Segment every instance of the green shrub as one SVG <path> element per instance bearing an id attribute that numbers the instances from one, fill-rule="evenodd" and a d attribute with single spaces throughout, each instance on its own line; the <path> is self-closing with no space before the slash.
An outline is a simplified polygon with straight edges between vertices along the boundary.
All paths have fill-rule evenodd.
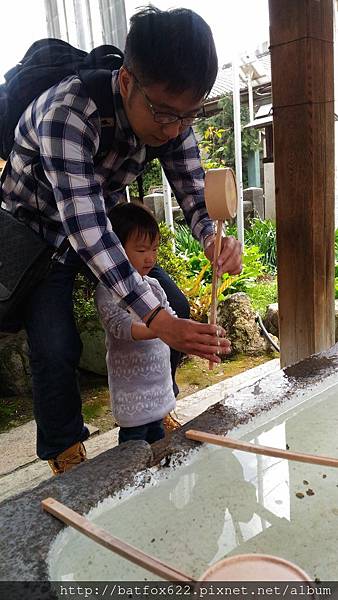
<path id="1" fill-rule="evenodd" d="M 89 281 L 86 277 L 79 273 L 76 278 L 74 288 L 73 298 L 74 306 L 74 313 L 77 324 L 81 331 L 88 323 L 97 318 L 97 313 L 94 301 L 95 285 Z"/>
<path id="2" fill-rule="evenodd" d="M 249 245 L 254 245 L 258 247 L 262 255 L 262 260 L 271 274 L 275 274 L 277 269 L 277 253 L 276 230 L 275 224 L 270 220 L 262 220 L 258 218 L 251 219 L 250 228 L 245 230 L 245 243 Z"/>
<path id="3" fill-rule="evenodd" d="M 264 316 L 267 306 L 270 304 L 277 302 L 277 280 L 272 280 L 274 281 L 257 282 L 253 285 L 248 286 L 246 290 L 247 295 L 250 297 L 253 307 L 261 316 Z"/>
<path id="4" fill-rule="evenodd" d="M 161 240 L 158 255 L 158 263 L 168 274 L 175 282 L 180 287 L 185 284 L 185 282 L 188 276 L 188 266 L 187 259 L 180 255 L 173 252 L 173 243 L 174 235 L 168 226 L 164 223 L 160 223 L 159 227 L 160 229 Z"/>
<path id="5" fill-rule="evenodd" d="M 199 321 L 206 322 L 211 304 L 212 268 L 210 263 L 202 253 L 189 259 L 190 271 L 190 277 L 187 281 L 186 287 L 183 289 L 190 302 L 192 318 Z M 243 261 L 243 269 L 241 273 L 233 276 L 226 273 L 220 278 L 218 290 L 218 301 L 223 300 L 230 295 L 236 292 L 246 292 L 249 287 L 254 284 L 257 278 L 264 276 L 266 268 L 261 261 L 261 256 L 257 247 L 253 246 L 244 248 Z"/>
<path id="6" fill-rule="evenodd" d="M 190 230 L 187 225 L 179 224 L 175 226 L 175 242 L 176 252 L 185 256 L 188 257 L 192 255 L 196 255 L 200 253 L 202 249 L 199 241 L 194 238 Z"/>

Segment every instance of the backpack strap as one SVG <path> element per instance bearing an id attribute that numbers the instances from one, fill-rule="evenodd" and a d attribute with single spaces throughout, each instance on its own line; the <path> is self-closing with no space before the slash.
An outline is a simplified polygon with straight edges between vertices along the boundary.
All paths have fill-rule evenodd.
<path id="1" fill-rule="evenodd" d="M 113 105 L 112 78 L 112 71 L 109 69 L 88 69 L 79 71 L 79 76 L 86 88 L 89 95 L 95 103 L 99 111 L 101 126 L 100 142 L 99 147 L 94 159 L 94 164 L 101 162 L 112 148 L 115 130 L 115 117 Z"/>

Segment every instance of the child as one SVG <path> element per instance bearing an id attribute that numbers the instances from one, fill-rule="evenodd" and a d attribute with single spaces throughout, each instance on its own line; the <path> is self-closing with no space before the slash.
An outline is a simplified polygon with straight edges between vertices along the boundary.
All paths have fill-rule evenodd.
<path id="1" fill-rule="evenodd" d="M 170 348 L 158 338 L 155 338 L 149 329 L 137 316 L 119 306 L 112 293 L 100 282 L 96 290 L 95 300 L 106 334 L 108 380 L 113 414 L 120 428 L 119 443 L 131 440 L 143 440 L 152 443 L 164 437 L 163 418 L 176 407 L 172 381 L 170 362 Z M 165 293 L 157 280 L 148 276 L 156 261 L 160 237 L 158 225 L 152 214 L 141 205 L 129 203 L 117 205 L 109 214 L 113 229 L 120 240 L 131 264 L 151 287 L 162 307 L 174 314 L 168 303 Z"/>

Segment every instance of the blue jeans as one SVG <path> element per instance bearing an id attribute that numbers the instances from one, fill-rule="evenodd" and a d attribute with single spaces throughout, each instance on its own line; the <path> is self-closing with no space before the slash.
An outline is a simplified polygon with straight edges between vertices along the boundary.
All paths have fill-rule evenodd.
<path id="1" fill-rule="evenodd" d="M 81 409 L 82 405 L 78 382 L 77 371 L 82 349 L 82 345 L 73 314 L 72 294 L 76 275 L 83 265 L 81 259 L 73 250 L 69 250 L 65 264 L 55 263 L 47 277 L 37 286 L 30 297 L 25 309 L 24 322 L 28 341 L 30 365 L 32 376 L 34 414 L 37 426 L 37 454 L 42 459 L 52 458 L 79 441 L 83 441 L 89 437 L 88 429 L 84 425 Z"/>
<path id="2" fill-rule="evenodd" d="M 53 458 L 75 443 L 87 439 L 90 434 L 84 424 L 81 410 L 82 406 L 77 374 L 82 349 L 82 345 L 73 314 L 73 303 L 72 296 L 75 278 L 77 273 L 84 270 L 91 280 L 95 277 L 73 250 L 69 250 L 65 264 L 55 263 L 50 273 L 35 289 L 26 303 L 24 321 L 28 342 L 32 378 L 34 414 L 37 426 L 37 453 L 40 458 L 45 460 Z M 163 270 L 158 269 L 163 278 L 160 282 L 178 315 L 184 316 L 183 305 L 188 304 L 184 296 Z M 180 354 L 173 350 L 172 359 L 173 381 Z"/>
<path id="3" fill-rule="evenodd" d="M 163 419 L 143 425 L 132 427 L 120 427 L 119 436 L 119 444 L 129 441 L 134 440 L 143 440 L 151 444 L 165 437 L 165 433 L 163 425 Z"/>

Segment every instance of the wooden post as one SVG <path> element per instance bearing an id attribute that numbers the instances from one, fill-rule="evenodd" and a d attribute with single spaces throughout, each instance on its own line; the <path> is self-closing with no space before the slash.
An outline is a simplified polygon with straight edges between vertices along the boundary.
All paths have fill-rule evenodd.
<path id="1" fill-rule="evenodd" d="M 281 365 L 286 366 L 333 345 L 334 341 L 334 115 L 333 66 L 333 0 L 269 0 L 274 130 L 274 152 L 276 195 L 276 205 Z"/>

